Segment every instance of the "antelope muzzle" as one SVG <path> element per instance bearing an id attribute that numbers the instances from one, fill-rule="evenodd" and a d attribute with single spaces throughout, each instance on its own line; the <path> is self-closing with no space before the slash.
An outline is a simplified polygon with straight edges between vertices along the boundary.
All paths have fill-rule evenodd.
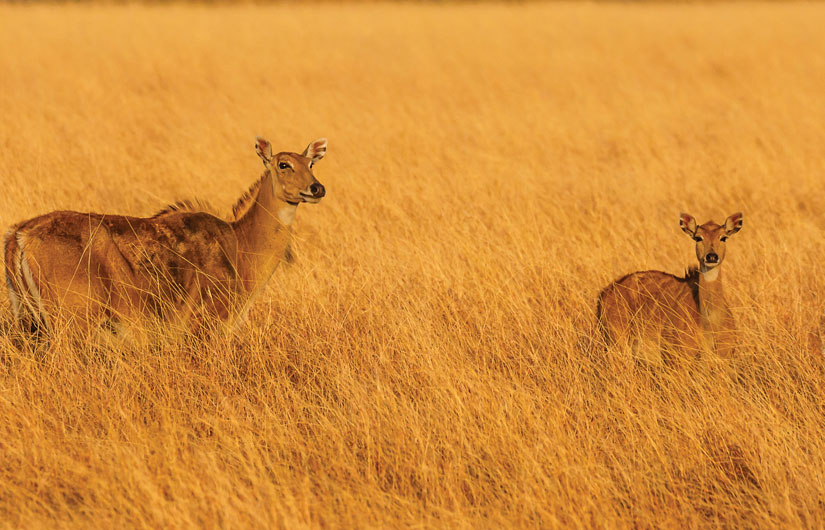
<path id="1" fill-rule="evenodd" d="M 320 201 L 326 194 L 325 187 L 319 182 L 315 181 L 305 190 L 300 193 L 301 196 L 304 202 L 312 203 L 316 203 Z"/>

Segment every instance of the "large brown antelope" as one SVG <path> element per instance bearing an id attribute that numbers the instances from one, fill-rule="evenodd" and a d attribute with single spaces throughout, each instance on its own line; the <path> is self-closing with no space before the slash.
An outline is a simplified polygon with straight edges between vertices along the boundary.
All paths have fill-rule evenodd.
<path id="1" fill-rule="evenodd" d="M 269 141 L 257 137 L 256 150 L 265 165 L 264 173 L 236 203 L 228 220 L 198 209 L 196 203 L 181 203 L 148 218 L 58 210 L 14 225 L 4 239 L 7 288 L 15 317 L 26 330 L 48 330 L 61 318 L 85 328 L 102 322 L 115 331 L 138 319 L 154 318 L 164 322 L 174 322 L 191 331 L 200 325 L 202 316 L 232 324 L 243 315 L 254 297 L 260 292 L 286 253 L 291 225 L 299 203 L 318 203 L 325 194 L 325 187 L 314 178 L 312 166 L 325 156 L 327 139 L 319 139 L 309 144 L 302 154 L 283 152 L 273 155 Z"/>
<path id="2" fill-rule="evenodd" d="M 696 242 L 696 254 L 700 266 L 690 268 L 683 278 L 659 271 L 635 272 L 615 281 L 601 292 L 598 301 L 598 319 L 607 344 L 624 344 L 632 348 L 635 355 L 652 362 L 661 362 L 663 352 L 667 355 L 677 351 L 688 356 L 698 355 L 703 351 L 710 351 L 727 358 L 732 355 L 735 343 L 735 321 L 723 293 L 721 267 L 726 251 L 726 240 L 742 228 L 742 213 L 730 215 L 722 226 L 710 221 L 698 227 L 694 217 L 683 213 L 680 217 L 681 229 Z"/>

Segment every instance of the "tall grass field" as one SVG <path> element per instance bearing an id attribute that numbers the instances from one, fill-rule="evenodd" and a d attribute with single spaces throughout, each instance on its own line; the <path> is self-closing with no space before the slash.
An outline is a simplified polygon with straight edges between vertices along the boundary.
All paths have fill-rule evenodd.
<path id="1" fill-rule="evenodd" d="M 17 344 L 8 298 L 0 297 L 0 528 L 788 528 L 821 526 L 825 520 L 825 363 L 817 341 L 825 290 L 825 4 L 498 4 L 124 5 L 0 5 L 0 226 L 58 209 L 147 216 L 178 199 L 200 197 L 226 212 L 264 169 L 254 150 L 255 135 L 265 136 L 276 150 L 299 151 L 318 136 L 330 139 L 327 155 L 314 171 L 328 193 L 319 205 L 300 205 L 293 227 L 293 263 L 281 265 L 237 333 L 210 339 L 105 347 L 55 337 L 46 345 Z M 730 360 L 704 358 L 672 367 L 646 368 L 605 349 L 595 318 L 597 295 L 613 279 L 634 271 L 656 269 L 678 274 L 697 262 L 693 242 L 678 229 L 682 210 L 703 223 L 743 211 L 743 229 L 727 243 L 723 284 L 738 325 L 737 353 Z"/>

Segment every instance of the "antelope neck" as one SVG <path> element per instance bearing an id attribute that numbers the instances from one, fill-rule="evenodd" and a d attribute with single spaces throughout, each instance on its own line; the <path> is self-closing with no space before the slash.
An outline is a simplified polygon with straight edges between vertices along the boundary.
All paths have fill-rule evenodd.
<path id="1" fill-rule="evenodd" d="M 277 196 L 274 190 L 272 172 L 267 172 L 262 179 L 261 183 L 251 198 L 252 204 L 242 217 L 236 221 L 237 227 L 247 231 L 254 226 L 256 232 L 261 233 L 277 231 L 281 228 L 275 225 L 279 223 L 287 228 L 293 220 L 298 204 Z"/>
<path id="2" fill-rule="evenodd" d="M 251 198 L 252 204 L 242 217 L 233 223 L 238 243 L 238 252 L 239 270 L 248 291 L 255 292 L 265 284 L 283 257 L 289 238 L 290 225 L 294 218 L 297 206 L 277 197 L 274 190 L 271 172 L 263 177 L 263 181 Z"/>
<path id="3" fill-rule="evenodd" d="M 715 327 L 719 323 L 720 311 L 724 311 L 726 304 L 722 286 L 720 266 L 718 266 L 700 274 L 699 285 L 699 307 L 705 326 Z"/>

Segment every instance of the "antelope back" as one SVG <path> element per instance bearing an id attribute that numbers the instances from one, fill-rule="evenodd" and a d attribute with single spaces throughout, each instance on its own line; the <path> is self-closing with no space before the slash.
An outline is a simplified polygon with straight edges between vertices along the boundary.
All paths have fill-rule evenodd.
<path id="1" fill-rule="evenodd" d="M 102 318 L 128 318 L 153 315 L 167 320 L 176 313 L 185 317 L 197 307 L 206 307 L 220 317 L 228 317 L 237 286 L 234 262 L 237 250 L 234 235 L 228 223 L 206 213 L 170 213 L 152 218 L 140 218 L 71 212 L 55 212 L 26 221 L 15 227 L 6 239 L 7 279 L 28 314 L 42 325 L 59 316 L 85 322 Z"/>

